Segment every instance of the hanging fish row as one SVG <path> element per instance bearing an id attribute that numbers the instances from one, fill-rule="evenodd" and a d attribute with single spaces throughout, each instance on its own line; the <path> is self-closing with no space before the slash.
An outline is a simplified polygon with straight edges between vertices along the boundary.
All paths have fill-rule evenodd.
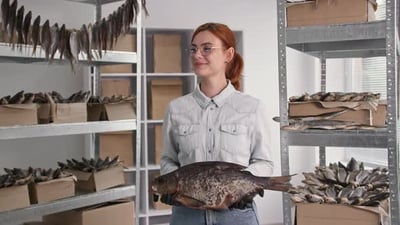
<path id="1" fill-rule="evenodd" d="M 11 169 L 7 168 L 3 168 L 6 174 L 0 175 L 0 188 L 8 187 L 12 186 L 23 185 L 33 182 L 37 183 L 52 180 L 66 177 L 73 176 L 73 174 L 66 171 L 63 171 L 59 168 L 54 170 L 50 168 L 51 169 L 34 168 L 30 167 L 27 169 L 15 168 Z"/>
<path id="2" fill-rule="evenodd" d="M 128 102 L 132 102 L 136 101 L 136 96 L 131 95 L 127 96 L 121 95 L 114 95 L 110 96 L 91 96 L 88 101 L 88 103 L 100 103 L 104 104 L 113 103 Z"/>
<path id="3" fill-rule="evenodd" d="M 33 44 L 32 54 L 35 55 L 38 44 L 45 53 L 46 58 L 50 64 L 58 50 L 61 59 L 64 57 L 68 59 L 72 65 L 78 61 L 81 51 L 85 54 L 89 63 L 95 56 L 91 53 L 95 53 L 100 59 L 102 56 L 102 50 L 112 49 L 119 36 L 128 32 L 131 24 L 135 21 L 139 9 L 137 0 L 127 0 L 115 11 L 105 18 L 92 24 L 87 25 L 83 24 L 80 29 L 67 29 L 64 23 L 61 28 L 57 22 L 50 26 L 50 20 L 46 20 L 40 27 L 41 22 L 41 18 L 39 14 L 31 25 L 32 16 L 32 12 L 24 13 L 24 6 L 18 7 L 18 2 L 15 0 L 10 4 L 10 0 L 2 0 L 1 6 L 2 20 L 2 31 L 8 41 L 14 48 L 15 44 L 22 50 L 22 45 Z M 146 0 L 141 0 L 143 8 L 147 16 Z M 13 39 L 16 34 L 16 40 Z"/>
<path id="4" fill-rule="evenodd" d="M 68 158 L 66 161 L 66 163 L 62 162 L 58 162 L 59 167 L 64 170 L 66 169 L 83 171 L 84 172 L 95 172 L 121 165 L 121 161 L 119 160 L 119 156 L 112 157 L 114 158 L 106 157 L 104 160 L 100 158 L 96 159 L 90 158 L 92 159 L 87 159 L 83 157 L 81 161 L 74 159 L 69 160 Z"/>
<path id="5" fill-rule="evenodd" d="M 88 100 L 90 95 L 90 91 L 79 91 L 73 94 L 67 98 L 65 98 L 59 93 L 55 91 L 49 92 L 30 93 L 30 92 L 26 93 L 22 90 L 12 96 L 8 95 L 0 98 L 0 105 L 15 104 L 29 104 L 36 103 L 40 104 L 51 103 L 86 103 Z"/>
<path id="6" fill-rule="evenodd" d="M 353 205 L 374 206 L 380 205 L 382 201 L 386 200 L 389 196 L 389 182 L 387 169 L 383 168 L 376 168 L 372 170 L 366 170 L 362 163 L 358 163 L 353 157 L 348 164 L 344 166 L 341 162 L 331 164 L 327 167 L 316 167 L 315 172 L 313 173 L 303 173 L 305 179 L 302 181 L 305 185 L 294 188 L 290 191 L 291 195 L 291 200 L 295 203 L 303 203 L 301 202 L 314 203 L 341 204 Z"/>

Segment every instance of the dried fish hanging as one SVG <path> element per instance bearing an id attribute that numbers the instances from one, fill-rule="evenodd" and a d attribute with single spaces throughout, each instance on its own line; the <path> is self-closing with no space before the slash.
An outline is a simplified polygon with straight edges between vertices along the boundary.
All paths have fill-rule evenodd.
<path id="1" fill-rule="evenodd" d="M 302 186 L 298 186 L 290 191 L 291 195 L 291 200 L 295 203 L 314 203 L 339 204 L 369 206 L 377 206 L 382 205 L 384 201 L 388 199 L 390 193 L 389 188 L 388 170 L 384 168 L 377 168 L 370 170 L 365 170 L 363 163 L 359 163 L 353 157 L 346 166 L 340 162 L 331 164 L 327 167 L 316 167 L 314 173 L 303 173 L 305 179 L 301 182 L 305 184 Z"/>
<path id="2" fill-rule="evenodd" d="M 121 165 L 122 162 L 120 161 L 119 156 L 112 157 L 114 158 L 107 157 L 103 159 L 99 158 L 95 159 L 91 158 L 92 159 L 87 159 L 83 157 L 81 161 L 79 161 L 75 159 L 68 159 L 67 158 L 66 163 L 62 162 L 58 162 L 59 167 L 63 170 L 76 170 L 86 172 L 95 172 L 114 167 Z"/>
<path id="3" fill-rule="evenodd" d="M 58 51 L 61 59 L 64 57 L 69 60 L 72 69 L 74 72 L 74 65 L 78 62 L 80 53 L 87 57 L 89 64 L 96 57 L 101 58 L 104 52 L 113 48 L 119 36 L 128 32 L 132 23 L 136 22 L 136 17 L 139 11 L 138 0 L 127 0 L 116 10 L 93 24 L 84 24 L 78 29 L 67 29 L 63 23 L 59 29 L 59 24 L 55 23 L 50 27 L 50 21 L 46 20 L 40 27 L 41 19 L 40 15 L 36 16 L 31 26 L 32 15 L 31 11 L 24 15 L 24 5 L 17 10 L 19 1 L 15 0 L 10 4 L 10 0 L 2 0 L 1 7 L 2 21 L 3 21 L 1 29 L 4 35 L 3 40 L 8 40 L 8 43 L 14 47 L 16 43 L 19 48 L 22 52 L 22 44 L 33 44 L 32 55 L 35 55 L 38 44 L 45 53 L 45 58 L 51 63 L 53 60 L 56 52 Z M 141 0 L 141 4 L 146 16 L 149 14 L 146 8 L 146 0 Z M 29 30 L 31 30 L 31 36 L 29 39 Z M 17 36 L 16 41 L 14 37 L 15 32 Z"/>

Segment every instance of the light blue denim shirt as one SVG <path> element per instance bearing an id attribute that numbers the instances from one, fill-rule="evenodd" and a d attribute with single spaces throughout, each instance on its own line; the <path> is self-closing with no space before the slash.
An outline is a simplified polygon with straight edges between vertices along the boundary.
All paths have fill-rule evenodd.
<path id="1" fill-rule="evenodd" d="M 165 174 L 173 171 L 182 166 L 196 162 L 203 161 L 224 161 L 239 164 L 246 166 L 248 171 L 257 176 L 268 176 L 272 174 L 273 166 L 270 144 L 270 138 L 265 110 L 259 100 L 236 90 L 229 81 L 226 88 L 219 94 L 213 98 L 206 97 L 200 90 L 199 86 L 190 94 L 180 97 L 170 102 L 165 115 L 163 127 L 163 151 L 161 159 L 161 174 Z"/>

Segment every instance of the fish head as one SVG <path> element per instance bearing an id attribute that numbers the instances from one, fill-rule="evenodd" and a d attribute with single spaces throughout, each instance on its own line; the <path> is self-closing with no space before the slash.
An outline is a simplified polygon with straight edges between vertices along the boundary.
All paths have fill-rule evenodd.
<path id="1" fill-rule="evenodd" d="M 178 182 L 176 177 L 171 174 L 167 174 L 155 178 L 153 181 L 151 186 L 153 193 L 164 194 L 172 194 L 176 192 L 177 190 Z"/>

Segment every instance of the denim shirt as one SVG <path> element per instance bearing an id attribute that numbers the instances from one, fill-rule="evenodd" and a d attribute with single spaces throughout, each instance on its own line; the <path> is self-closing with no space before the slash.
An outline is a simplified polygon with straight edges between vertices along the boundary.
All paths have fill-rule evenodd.
<path id="1" fill-rule="evenodd" d="M 190 94 L 178 98 L 170 102 L 165 115 L 163 127 L 163 151 L 161 159 L 161 174 L 165 174 L 173 171 L 182 166 L 196 162 L 203 161 L 224 161 L 239 164 L 247 167 L 246 170 L 257 176 L 268 176 L 272 174 L 273 166 L 270 144 L 270 138 L 265 111 L 259 100 L 236 90 L 229 81 L 226 88 L 219 94 L 213 98 L 206 97 L 200 90 L 199 86 Z"/>

